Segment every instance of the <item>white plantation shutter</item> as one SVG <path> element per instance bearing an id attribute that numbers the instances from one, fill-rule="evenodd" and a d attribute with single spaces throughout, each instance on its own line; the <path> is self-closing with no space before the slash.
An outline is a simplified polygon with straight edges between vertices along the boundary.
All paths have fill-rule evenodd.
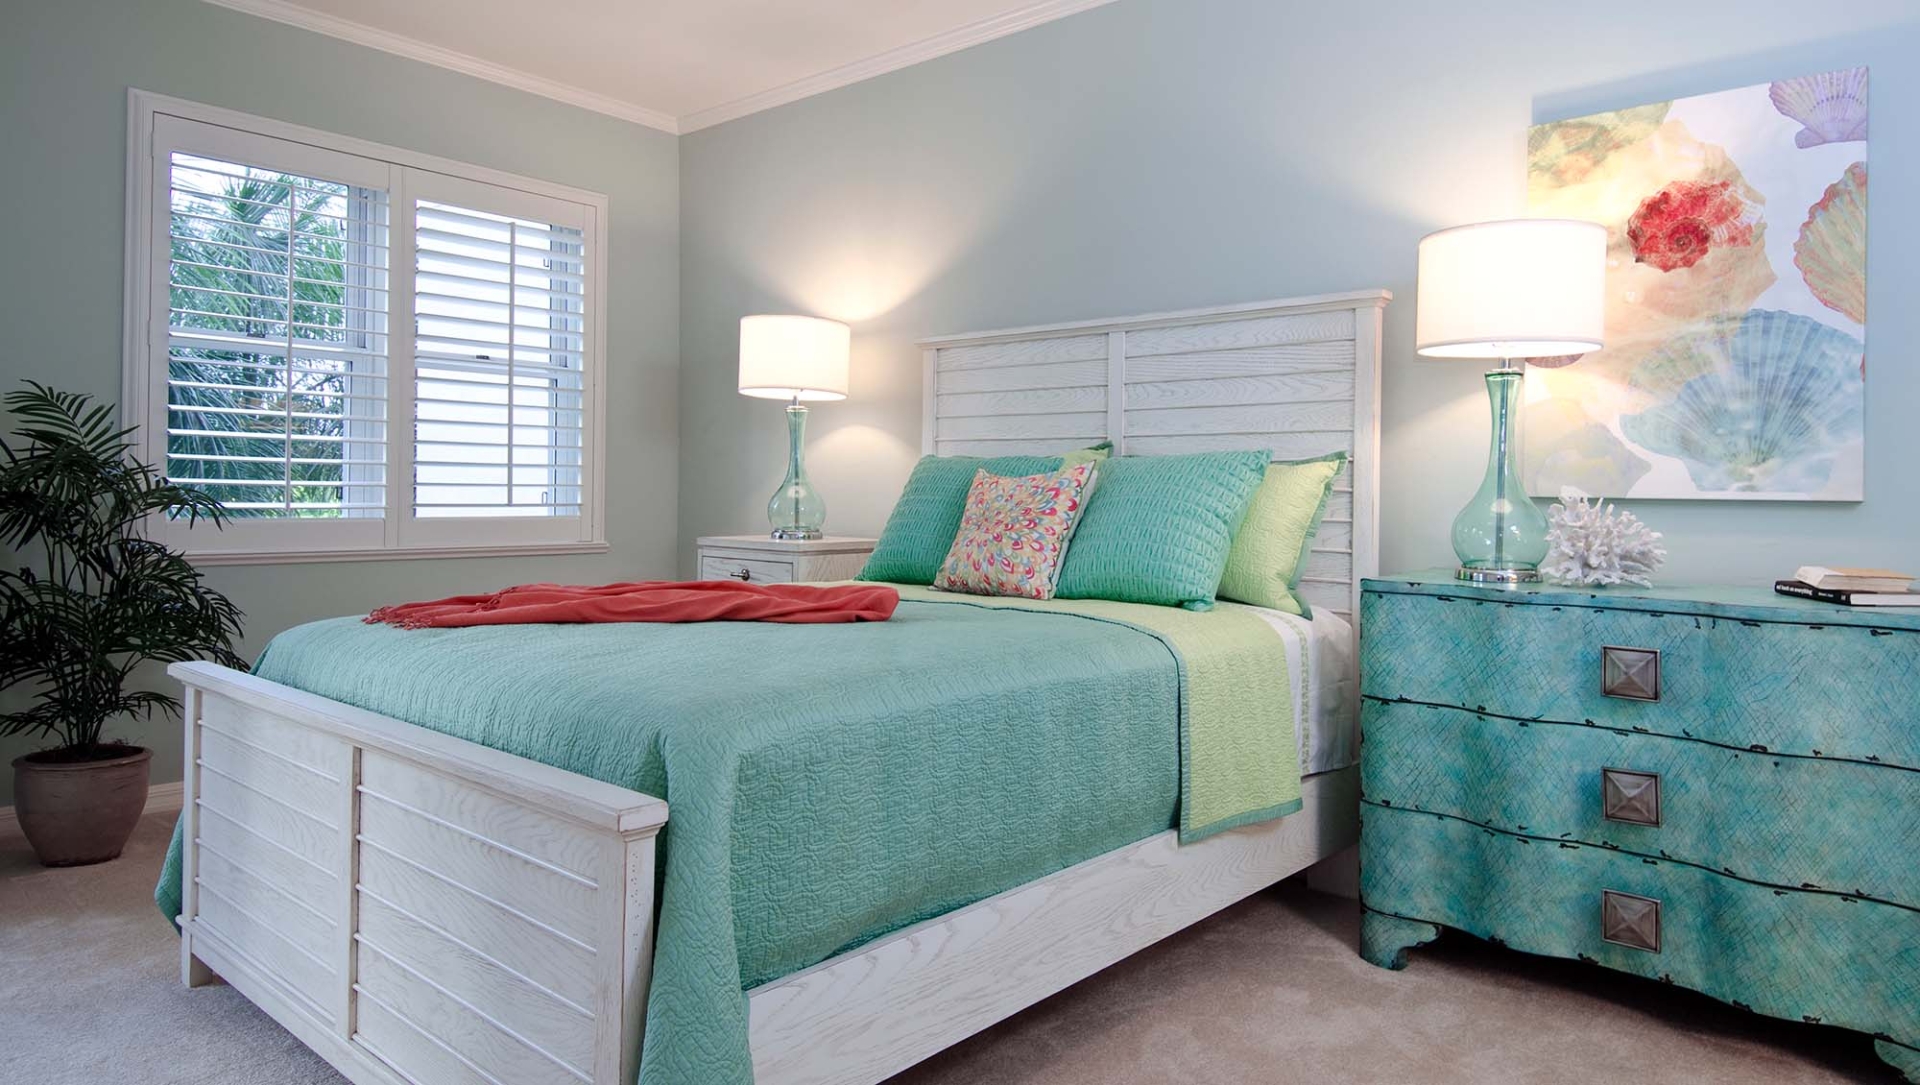
<path id="1" fill-rule="evenodd" d="M 149 170 L 129 173 L 145 210 L 140 269 L 146 337 L 128 407 L 142 424 L 145 455 L 175 481 L 206 489 L 231 513 L 225 530 L 161 519 L 152 530 L 197 557 L 235 556 L 246 560 L 599 545 L 597 500 L 599 309 L 603 202 L 457 175 L 436 159 L 428 169 L 327 148 L 314 132 L 292 140 L 153 111 Z"/>
<path id="2" fill-rule="evenodd" d="M 579 229 L 421 199 L 415 206 L 414 354 L 415 451 L 412 502 L 416 517 L 579 516 L 581 510 L 586 348 L 585 238 Z"/>
<path id="3" fill-rule="evenodd" d="M 387 193 L 383 191 L 177 152 L 169 162 L 168 390 L 166 473 L 174 481 L 207 489 L 236 517 L 380 517 L 384 511 L 386 342 L 385 315 Z"/>

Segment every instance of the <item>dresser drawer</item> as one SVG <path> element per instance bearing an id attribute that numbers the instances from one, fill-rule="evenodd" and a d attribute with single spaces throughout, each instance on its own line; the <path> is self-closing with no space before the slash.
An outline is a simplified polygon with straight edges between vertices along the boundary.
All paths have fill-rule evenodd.
<path id="1" fill-rule="evenodd" d="M 793 563 L 720 554 L 702 554 L 700 565 L 700 580 L 732 579 L 752 583 L 787 583 L 796 580 Z"/>
<path id="2" fill-rule="evenodd" d="M 1580 723 L 1710 741 L 1738 748 L 1920 768 L 1920 631 L 1859 626 L 1737 620 L 1701 614 L 1498 601 L 1462 596 L 1368 592 L 1362 597 L 1363 692 L 1371 696 L 1481 709 L 1512 717 Z M 1617 651 L 1611 675 L 1606 664 L 1608 648 L 1635 650 L 1640 656 Z"/>
<path id="3" fill-rule="evenodd" d="M 1911 1041 L 1920 1035 L 1920 1000 L 1911 996 L 1920 983 L 1920 912 L 1828 894 L 1770 889 L 1697 869 L 1593 847 L 1531 840 L 1413 811 L 1383 808 L 1363 806 L 1362 899 L 1368 911 L 1451 926 L 1523 951 L 1592 960 L 1605 966 L 1682 985 L 1760 1012 L 1793 1020 L 1810 1019 Z M 1603 926 L 1603 895 L 1610 891 L 1659 903 L 1658 952 L 1607 940 Z M 1632 930 L 1612 932 L 1633 941 Z"/>
<path id="4" fill-rule="evenodd" d="M 1617 847 L 1633 854 L 1683 861 L 1766 884 L 1794 888 L 1809 885 L 1920 907 L 1920 795 L 1920 774 L 1881 766 L 1731 749 L 1686 739 L 1482 715 L 1460 709 L 1369 700 L 1364 707 L 1362 785 L 1365 800 L 1386 807 L 1441 813 L 1494 829 L 1555 841 Z M 1616 770 L 1612 817 L 1608 817 L 1607 770 Z"/>

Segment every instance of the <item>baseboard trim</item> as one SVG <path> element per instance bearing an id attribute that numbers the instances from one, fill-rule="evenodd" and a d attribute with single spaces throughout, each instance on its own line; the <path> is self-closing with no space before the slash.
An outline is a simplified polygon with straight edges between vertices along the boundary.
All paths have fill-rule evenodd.
<path id="1" fill-rule="evenodd" d="M 150 785 L 148 797 L 143 810 L 143 816 L 159 813 L 177 812 L 183 804 L 184 786 L 182 780 Z M 0 836 L 19 835 L 18 821 L 14 805 L 0 807 Z"/>

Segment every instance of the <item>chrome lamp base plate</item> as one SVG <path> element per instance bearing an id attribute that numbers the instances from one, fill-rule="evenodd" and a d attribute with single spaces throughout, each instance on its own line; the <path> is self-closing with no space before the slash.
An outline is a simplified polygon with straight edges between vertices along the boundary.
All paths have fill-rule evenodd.
<path id="1" fill-rule="evenodd" d="M 1542 578 L 1537 569 L 1521 568 L 1485 568 L 1461 566 L 1457 571 L 1457 579 L 1478 583 L 1509 584 L 1539 582 Z"/>
<path id="2" fill-rule="evenodd" d="M 818 540 L 824 538 L 823 532 L 818 530 L 782 527 L 773 529 L 770 534 L 771 539 L 786 541 L 797 541 Z"/>

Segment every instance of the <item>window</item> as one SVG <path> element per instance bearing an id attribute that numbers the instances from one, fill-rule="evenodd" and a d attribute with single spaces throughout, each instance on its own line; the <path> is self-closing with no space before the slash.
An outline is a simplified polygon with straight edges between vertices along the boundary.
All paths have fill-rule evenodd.
<path id="1" fill-rule="evenodd" d="M 226 530 L 156 518 L 154 534 L 198 557 L 245 561 L 604 548 L 597 494 L 604 201 L 600 197 L 135 92 L 133 124 L 137 152 L 130 163 L 129 330 L 127 405 L 130 423 L 141 425 L 144 455 L 173 480 L 206 489 L 230 510 Z"/>

